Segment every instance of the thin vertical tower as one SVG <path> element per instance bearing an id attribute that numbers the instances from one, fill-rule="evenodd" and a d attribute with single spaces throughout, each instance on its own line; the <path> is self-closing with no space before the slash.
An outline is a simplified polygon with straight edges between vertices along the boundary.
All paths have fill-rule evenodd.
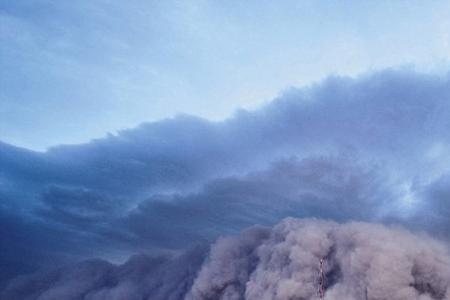
<path id="1" fill-rule="evenodd" d="M 322 257 L 319 262 L 319 269 L 318 288 L 318 295 L 320 300 L 322 300 L 324 299 L 325 289 L 325 284 L 324 265 L 324 260 Z"/>

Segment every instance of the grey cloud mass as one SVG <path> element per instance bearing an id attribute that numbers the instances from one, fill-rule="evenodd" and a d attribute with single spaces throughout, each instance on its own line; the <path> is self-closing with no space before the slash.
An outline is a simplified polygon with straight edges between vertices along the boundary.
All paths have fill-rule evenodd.
<path id="1" fill-rule="evenodd" d="M 167 255 L 179 255 L 190 248 L 212 243 L 220 236 L 236 234 L 245 228 L 257 224 L 272 226 L 288 216 L 301 218 L 316 217 L 338 222 L 363 221 L 401 225 L 413 231 L 423 231 L 445 241 L 449 241 L 450 223 L 450 77 L 424 75 L 405 70 L 387 70 L 355 78 L 332 77 L 308 87 L 288 90 L 273 101 L 254 111 L 239 111 L 223 122 L 213 122 L 186 115 L 146 124 L 79 145 L 60 145 L 43 152 L 36 152 L 0 142 L 0 292 L 15 281 L 14 277 L 58 265 L 72 264 L 75 272 L 89 272 L 92 263 L 99 272 L 101 285 L 109 286 L 111 280 L 118 283 L 117 275 L 127 264 L 118 266 L 105 261 L 89 262 L 79 265 L 75 262 L 95 257 L 118 262 L 135 253 L 147 253 L 139 259 L 152 261 L 156 256 L 172 264 Z M 246 275 L 253 288 L 233 286 L 235 295 L 260 295 L 260 272 L 257 268 Z M 435 295 L 430 294 L 426 283 L 417 283 L 416 287 L 404 292 L 411 299 L 445 299 L 439 286 Z M 359 299 L 360 288 L 343 282 L 341 287 L 336 284 L 329 294 L 332 300 L 343 294 Z M 196 271 L 178 283 L 185 287 L 193 282 L 191 294 L 202 291 L 200 279 L 207 268 L 205 264 L 196 278 Z M 41 272 L 31 277 L 37 286 L 47 286 Z M 436 276 L 445 281 L 446 275 L 436 269 Z M 106 297 L 111 291 L 105 290 L 94 295 Z M 161 279 L 172 275 L 148 276 Z M 197 259 L 203 263 L 204 255 L 199 254 Z M 331 244 L 346 238 L 339 236 Z M 343 253 L 335 260 L 346 259 Z M 318 228 L 329 228 L 319 222 Z M 345 272 L 358 272 L 350 267 Z M 254 247 L 249 236 L 250 250 Z M 155 281 L 153 285 L 166 285 Z M 155 274 L 164 273 L 158 269 Z"/>
<path id="2" fill-rule="evenodd" d="M 213 299 L 317 299 L 319 259 L 324 258 L 325 286 L 325 299 L 372 300 L 421 300 L 450 299 L 450 254 L 446 245 L 424 235 L 415 235 L 403 229 L 374 224 L 353 222 L 344 224 L 327 221 L 287 218 L 272 228 L 251 228 L 234 237 L 221 237 L 207 252 L 201 248 L 192 249 L 177 257 L 166 257 L 134 256 L 125 263 L 117 266 L 101 260 L 87 261 L 45 273 L 22 277 L 11 281 L 1 295 L 3 299 L 36 299 L 40 300 L 67 299 L 112 300 L 127 299 L 183 299 L 190 300 Z"/>
<path id="3" fill-rule="evenodd" d="M 225 232 L 234 233 L 245 227 L 255 224 L 273 224 L 285 216 L 305 217 L 313 215 L 319 217 L 340 220 L 356 219 L 365 220 L 382 218 L 383 206 L 395 200 L 395 191 L 391 183 L 386 184 L 380 177 L 380 171 L 374 166 L 362 167 L 343 157 L 316 157 L 301 160 L 291 159 L 276 162 L 266 170 L 248 174 L 242 177 L 229 177 L 208 182 L 203 189 L 198 192 L 185 195 L 163 196 L 155 196 L 144 201 L 126 217 L 120 220 L 121 228 L 127 228 L 143 241 L 158 242 L 167 247 L 183 244 L 193 240 L 201 240 L 213 237 Z"/>

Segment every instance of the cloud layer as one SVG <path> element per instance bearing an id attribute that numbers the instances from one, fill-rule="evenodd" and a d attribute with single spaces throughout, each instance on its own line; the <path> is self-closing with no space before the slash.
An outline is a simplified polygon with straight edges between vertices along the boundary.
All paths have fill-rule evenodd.
<path id="1" fill-rule="evenodd" d="M 333 77 L 307 88 L 290 90 L 256 111 L 240 111 L 224 122 L 213 122 L 186 115 L 147 124 L 83 144 L 57 146 L 45 152 L 34 152 L 0 142 L 0 263 L 3 267 L 0 273 L 0 290 L 11 277 L 56 264 L 65 264 L 92 257 L 121 261 L 132 253 L 147 252 L 151 254 L 182 251 L 197 244 L 208 243 L 225 234 L 234 234 L 246 227 L 256 224 L 271 225 L 288 216 L 303 217 L 316 217 L 340 221 L 353 220 L 401 224 L 415 230 L 423 230 L 447 239 L 450 228 L 450 135 L 450 82 L 448 76 L 436 77 L 405 71 L 388 70 L 354 79 Z"/>
<path id="2" fill-rule="evenodd" d="M 252 228 L 244 231 L 239 236 L 221 238 L 212 246 L 207 255 L 204 249 L 196 248 L 174 258 L 164 257 L 135 256 L 123 265 L 116 266 L 101 260 L 88 261 L 45 273 L 24 277 L 11 282 L 1 295 L 3 299 L 32 299 L 45 300 L 62 299 L 111 300 L 128 299 L 184 299 L 188 300 L 215 299 L 301 299 L 310 300 L 317 299 L 319 268 L 319 260 L 324 257 L 325 289 L 325 299 L 374 300 L 419 300 L 450 299 L 450 254 L 447 246 L 424 235 L 415 235 L 402 229 L 373 224 L 352 222 L 344 224 L 316 220 L 287 218 L 272 228 Z"/>

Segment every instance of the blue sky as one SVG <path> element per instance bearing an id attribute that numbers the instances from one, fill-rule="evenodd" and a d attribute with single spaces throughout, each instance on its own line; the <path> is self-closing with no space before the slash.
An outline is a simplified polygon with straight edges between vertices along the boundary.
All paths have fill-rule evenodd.
<path id="1" fill-rule="evenodd" d="M 133 127 L 143 122 L 158 120 L 181 113 L 191 114 L 213 120 L 225 119 L 239 108 L 255 108 L 269 101 L 291 86 L 304 86 L 331 75 L 356 75 L 390 67 L 408 68 L 430 73 L 446 73 L 450 60 L 450 2 L 443 1 L 387 1 L 237 1 L 42 1 L 16 1 L 0 0 L 0 140 L 19 146 L 42 151 L 52 145 L 84 142 L 121 129 Z"/>

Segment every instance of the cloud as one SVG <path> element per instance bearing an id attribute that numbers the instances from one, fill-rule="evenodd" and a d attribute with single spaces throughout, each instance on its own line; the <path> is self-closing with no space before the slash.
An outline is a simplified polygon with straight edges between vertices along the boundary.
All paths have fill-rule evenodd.
<path id="1" fill-rule="evenodd" d="M 318 265 L 321 258 L 325 259 L 326 292 L 325 299 L 447 299 L 450 295 L 450 256 L 446 246 L 423 236 L 415 236 L 403 230 L 365 223 L 350 223 L 339 225 L 333 222 L 310 220 L 287 219 L 273 228 L 268 238 L 261 241 L 249 249 L 240 251 L 239 247 L 243 247 L 245 238 L 219 240 L 212 248 L 210 257 L 199 273 L 190 292 L 188 299 L 263 299 L 317 299 L 318 281 Z"/>
<path id="2" fill-rule="evenodd" d="M 237 233 L 244 228 L 256 224 L 272 225 L 287 216 L 324 218 L 340 221 L 354 220 L 393 223 L 445 236 L 450 227 L 446 196 L 449 185 L 450 158 L 448 129 L 450 125 L 450 84 L 448 76 L 437 77 L 405 71 L 387 70 L 353 79 L 333 77 L 306 88 L 289 90 L 273 101 L 254 111 L 239 111 L 224 122 L 213 122 L 187 115 L 145 124 L 83 144 L 56 146 L 45 152 L 34 152 L 0 142 L 0 205 L 2 236 L 0 263 L 6 266 L 1 272 L 4 279 L 47 265 L 51 261 L 72 262 L 81 258 L 95 257 L 112 258 L 142 251 L 179 251 L 200 242 L 210 242 L 220 235 Z M 28 258 L 20 254 L 31 250 L 33 254 Z"/>
<path id="3" fill-rule="evenodd" d="M 162 256 L 134 255 L 121 265 L 114 265 L 106 261 L 98 259 L 85 261 L 80 263 L 68 265 L 57 269 L 32 275 L 23 276 L 12 280 L 0 295 L 2 299 L 38 299 L 42 300 L 59 299 L 89 299 L 93 300 L 108 299 L 142 299 L 144 294 L 149 299 L 179 299 L 187 292 L 195 277 L 195 273 L 202 263 L 205 251 L 205 247 L 196 247 L 176 257 Z"/>
<path id="4" fill-rule="evenodd" d="M 114 227 L 126 228 L 137 237 L 140 244 L 147 243 L 149 247 L 156 244 L 165 247 L 175 247 L 198 240 L 208 240 L 224 232 L 235 233 L 243 228 L 256 224 L 272 224 L 286 216 L 314 216 L 339 220 L 357 219 L 364 220 L 377 220 L 382 218 L 384 207 L 395 201 L 394 183 L 386 182 L 386 178 L 381 179 L 381 172 L 374 166 L 363 167 L 344 157 L 314 157 L 301 160 L 289 159 L 276 162 L 266 170 L 251 173 L 241 177 L 231 177 L 214 180 L 207 183 L 203 189 L 198 192 L 185 195 L 155 196 L 144 201 Z"/>
<path id="5" fill-rule="evenodd" d="M 136 194 L 158 188 L 176 191 L 212 177 L 243 172 L 271 162 L 275 158 L 290 155 L 305 156 L 312 153 L 325 153 L 354 150 L 356 154 L 371 159 L 386 160 L 411 172 L 411 159 L 431 150 L 436 142 L 446 146 L 450 140 L 444 132 L 448 125 L 450 87 L 447 78 L 434 77 L 405 72 L 386 71 L 355 80 L 344 78 L 331 78 L 315 86 L 299 90 L 294 89 L 260 109 L 253 112 L 241 111 L 227 121 L 215 123 L 189 116 L 182 116 L 157 122 L 144 124 L 137 128 L 126 130 L 86 144 L 55 147 L 44 153 L 37 153 L 2 144 L 0 161 L 4 175 L 18 183 L 25 181 L 42 184 L 52 183 L 56 184 L 77 185 L 104 190 L 116 194 Z M 423 158 L 416 163 L 424 163 Z"/>
<path id="6" fill-rule="evenodd" d="M 63 299 L 85 299 L 90 300 L 113 299 L 244 299 L 317 299 L 319 260 L 324 257 L 325 289 L 325 299 L 368 299 L 423 300 L 448 299 L 450 295 L 450 255 L 448 246 L 425 235 L 415 235 L 403 229 L 368 223 L 354 222 L 341 224 L 329 221 L 287 218 L 272 228 L 253 227 L 234 237 L 222 237 L 207 251 L 202 247 L 192 249 L 174 257 L 154 257 L 143 255 L 134 256 L 122 265 L 115 265 L 99 260 L 92 260 L 68 266 L 52 271 L 25 276 L 11 281 L 1 294 L 1 299 L 16 300 L 36 299 L 40 300 Z"/>
<path id="7" fill-rule="evenodd" d="M 96 191 L 58 186 L 50 186 L 42 192 L 40 206 L 32 213 L 36 220 L 30 225 L 36 230 L 46 231 L 50 227 L 69 232 L 67 236 L 58 235 L 52 247 L 48 252 L 59 252 L 64 250 L 64 255 L 89 255 L 90 248 L 109 250 L 105 248 L 123 248 L 129 251 L 143 251 L 153 248 L 178 249 L 200 241 L 209 241 L 221 234 L 238 232 L 243 228 L 256 224 L 272 224 L 286 216 L 314 216 L 339 220 L 357 219 L 366 220 L 378 218 L 376 211 L 380 213 L 384 204 L 394 201 L 395 196 L 392 191 L 392 183 L 386 184 L 385 178 L 381 179 L 381 172 L 377 166 L 362 166 L 344 157 L 312 157 L 302 160 L 291 158 L 275 162 L 266 169 L 241 176 L 233 176 L 207 181 L 200 190 L 185 194 L 156 194 L 140 202 L 137 207 L 125 211 L 121 209 L 128 199 L 114 198 Z M 60 249 L 63 244 L 75 244 L 72 249 Z M 47 242 L 51 244 L 53 233 L 48 233 Z"/>
<path id="8" fill-rule="evenodd" d="M 450 229 L 450 173 L 445 173 L 437 179 L 424 187 L 417 192 L 421 200 L 417 205 L 417 210 L 413 216 L 415 228 L 424 230 L 427 229 L 436 235 L 444 237 L 448 237 Z"/>

